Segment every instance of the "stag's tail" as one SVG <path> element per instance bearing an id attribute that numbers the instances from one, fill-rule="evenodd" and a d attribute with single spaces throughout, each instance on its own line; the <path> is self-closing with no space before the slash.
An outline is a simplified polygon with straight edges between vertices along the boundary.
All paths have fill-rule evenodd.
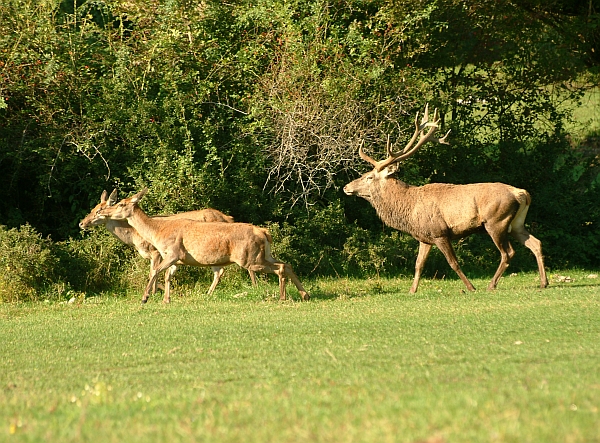
<path id="1" fill-rule="evenodd" d="M 516 213 L 514 218 L 509 227 L 509 232 L 518 231 L 524 230 L 525 219 L 527 215 L 528 210 L 531 203 L 531 196 L 526 190 L 517 188 L 513 188 L 513 191 L 515 198 L 519 204 L 519 208 Z"/>

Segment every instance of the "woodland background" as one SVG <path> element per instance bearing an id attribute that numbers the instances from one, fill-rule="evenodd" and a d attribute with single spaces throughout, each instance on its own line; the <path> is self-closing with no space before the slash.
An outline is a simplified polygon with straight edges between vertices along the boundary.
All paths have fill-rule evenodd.
<path id="1" fill-rule="evenodd" d="M 345 196 L 340 188 L 370 167 L 356 155 L 361 140 L 372 157 L 383 157 L 387 135 L 402 144 L 412 135 L 414 114 L 428 104 L 439 109 L 452 146 L 428 145 L 403 165 L 398 176 L 407 183 L 500 181 L 527 189 L 534 198 L 527 221 L 529 230 L 542 241 L 548 268 L 600 267 L 600 193 L 598 68 L 600 64 L 600 6 L 597 0 L 487 0 L 472 2 L 453 0 L 292 0 L 288 1 L 4 0 L 0 5 L 0 205 L 0 301 L 32 299 L 139 287 L 147 274 L 146 263 L 100 228 L 81 234 L 77 224 L 99 200 L 102 191 L 118 188 L 122 198 L 146 186 L 151 189 L 142 206 L 150 215 L 213 207 L 244 221 L 269 227 L 275 238 L 275 252 L 302 276 L 364 276 L 412 274 L 418 243 L 407 235 L 385 227 L 365 200 Z M 458 243 L 458 256 L 467 274 L 490 272 L 498 266 L 499 254 L 487 236 L 473 236 Z M 535 269 L 533 256 L 519 247 L 510 271 Z M 427 268 L 429 276 L 451 273 L 440 253 L 431 255 Z M 202 271 L 188 269 L 179 274 L 180 281 L 195 280 Z"/>

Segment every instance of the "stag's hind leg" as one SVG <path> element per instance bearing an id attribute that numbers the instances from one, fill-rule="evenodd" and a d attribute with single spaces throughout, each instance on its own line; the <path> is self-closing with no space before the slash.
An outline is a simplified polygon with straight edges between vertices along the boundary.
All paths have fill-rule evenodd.
<path id="1" fill-rule="evenodd" d="M 540 280 L 540 287 L 545 289 L 548 285 L 548 281 L 543 260 L 542 251 L 542 242 L 532 235 L 523 227 L 521 229 L 512 229 L 511 235 L 525 246 L 532 251 L 536 258 Z"/>
<path id="2" fill-rule="evenodd" d="M 510 234 L 521 243 L 533 252 L 536 258 L 540 280 L 540 287 L 545 289 L 548 285 L 548 281 L 545 269 L 542 252 L 542 242 L 528 232 L 524 225 L 524 221 L 529 207 L 528 205 L 522 205 L 511 225 Z"/>
<path id="3" fill-rule="evenodd" d="M 488 290 L 492 290 L 496 288 L 499 280 L 509 265 L 515 253 L 515 252 L 508 238 L 507 229 L 503 227 L 496 229 L 491 228 L 486 225 L 486 229 L 500 252 L 501 260 L 498 268 L 488 286 Z"/>

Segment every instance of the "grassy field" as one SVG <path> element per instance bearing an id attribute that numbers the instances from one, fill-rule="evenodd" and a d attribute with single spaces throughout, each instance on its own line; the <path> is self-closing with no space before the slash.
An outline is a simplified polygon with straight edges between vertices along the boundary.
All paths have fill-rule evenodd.
<path id="1" fill-rule="evenodd" d="M 573 281 L 558 282 L 553 272 L 549 290 L 539 290 L 535 273 L 502 278 L 497 292 L 464 293 L 460 280 L 423 280 L 418 295 L 407 295 L 410 280 L 314 280 L 305 284 L 314 298 L 308 303 L 275 300 L 277 288 L 274 280 L 257 288 L 220 286 L 214 298 L 195 293 L 177 296 L 169 307 L 160 303 L 160 295 L 141 307 L 139 294 L 94 297 L 72 303 L 0 304 L 0 375 L 0 441 L 15 442 L 425 442 L 600 442 L 600 280 L 577 271 L 566 274 Z M 485 288 L 487 280 L 473 280 L 476 287 Z"/>

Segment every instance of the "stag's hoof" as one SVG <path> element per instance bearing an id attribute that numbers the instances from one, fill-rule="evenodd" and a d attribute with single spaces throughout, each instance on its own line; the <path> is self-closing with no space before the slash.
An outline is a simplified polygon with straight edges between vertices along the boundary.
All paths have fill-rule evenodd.
<path id="1" fill-rule="evenodd" d="M 310 295 L 308 293 L 304 293 L 303 295 L 302 293 L 302 300 L 305 301 L 309 301 L 310 299 Z"/>
<path id="2" fill-rule="evenodd" d="M 142 299 L 141 304 L 142 302 L 142 305 L 147 303 L 148 299 Z"/>

